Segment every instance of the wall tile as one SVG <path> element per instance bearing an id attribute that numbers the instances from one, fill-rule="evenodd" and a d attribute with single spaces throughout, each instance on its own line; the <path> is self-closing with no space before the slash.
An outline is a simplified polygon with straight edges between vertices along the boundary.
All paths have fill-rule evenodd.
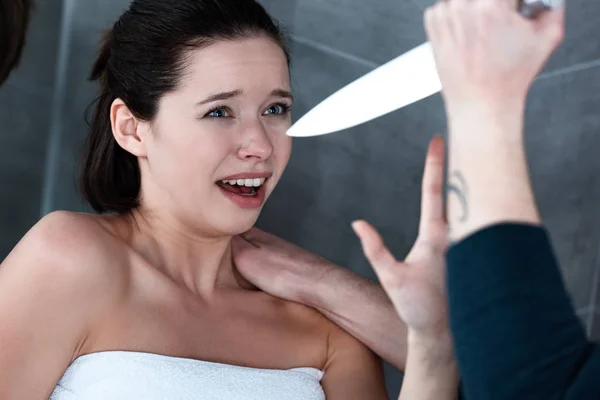
<path id="1" fill-rule="evenodd" d="M 39 215 L 41 194 L 49 118 L 50 98 L 42 94 L 31 93 L 18 86 L 9 83 L 0 88 L 0 124 L 3 128 L 0 137 L 0 261 L 4 258 L 25 233 L 37 220 Z"/>
<path id="2" fill-rule="evenodd" d="M 533 186 L 542 215 L 551 235 L 555 249 L 562 266 L 566 282 L 573 296 L 576 307 L 587 307 L 590 301 L 591 286 L 600 235 L 600 215 L 597 205 L 600 198 L 600 158 L 596 157 L 600 145 L 600 116 L 596 111 L 600 105 L 600 80 L 598 76 L 600 68 L 592 68 L 584 71 L 538 81 L 532 89 L 527 116 L 527 142 Z"/>
<path id="3" fill-rule="evenodd" d="M 45 0 L 36 2 L 36 7 L 32 14 L 25 47 L 18 69 L 11 75 L 10 82 L 14 84 L 19 84 L 38 91 L 52 92 L 56 70 L 57 59 L 62 17 L 62 10 L 63 0 Z"/>
<path id="4" fill-rule="evenodd" d="M 67 74 L 69 78 L 64 89 L 66 101 L 61 110 L 60 120 L 61 130 L 59 140 L 60 155 L 56 160 L 57 166 L 57 174 L 53 177 L 52 188 L 52 208 L 82 211 L 88 211 L 79 193 L 76 174 L 83 143 L 89 132 L 89 127 L 85 118 L 91 119 L 93 112 L 92 104 L 99 93 L 97 83 L 88 81 L 88 77 L 99 49 L 101 36 L 104 28 L 86 24 L 85 19 L 79 19 L 78 14 L 74 14 L 70 43 L 70 53 L 67 65 Z M 112 9 L 107 7 L 108 13 L 112 13 Z"/>
<path id="5" fill-rule="evenodd" d="M 388 1 L 364 2 L 353 0 L 302 0 L 296 4 L 293 24 L 294 34 L 300 36 L 344 52 L 381 64 L 427 40 L 424 29 L 423 18 L 424 10 L 436 2 L 432 0 Z M 597 33 L 596 19 L 589 16 L 600 14 L 600 2 L 593 0 L 578 0 L 568 2 L 566 19 L 567 29 L 565 41 L 547 65 L 546 70 L 554 70 L 600 58 L 600 37 Z"/>

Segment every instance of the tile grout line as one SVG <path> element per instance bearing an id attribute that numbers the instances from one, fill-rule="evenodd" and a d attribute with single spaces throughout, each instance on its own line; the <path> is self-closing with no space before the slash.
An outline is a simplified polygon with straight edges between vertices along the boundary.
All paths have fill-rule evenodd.
<path id="1" fill-rule="evenodd" d="M 306 45 L 323 52 L 329 54 L 351 61 L 355 62 L 371 69 L 375 69 L 383 65 L 356 55 L 339 50 L 319 42 L 309 39 L 305 37 L 291 34 L 290 36 L 292 40 L 300 44 Z M 600 59 L 589 61 L 565 67 L 559 68 L 555 70 L 541 73 L 536 80 L 543 80 L 556 77 L 570 73 L 581 72 L 591 68 L 600 67 Z"/>
<path id="2" fill-rule="evenodd" d="M 355 62 L 364 66 L 368 68 L 373 69 L 378 68 L 381 64 L 372 61 L 361 57 L 350 54 L 326 45 L 301 36 L 291 35 L 291 39 L 296 42 L 313 48 L 321 51 L 325 53 L 333 55 L 347 60 Z"/>
<path id="3" fill-rule="evenodd" d="M 579 72 L 596 67 L 600 67 L 600 59 L 596 59 L 591 61 L 580 63 L 571 66 L 555 69 L 557 70 L 550 71 L 540 74 L 536 80 L 542 80 L 556 77 L 571 73 Z"/>
<path id="4" fill-rule="evenodd" d="M 74 0 L 63 0 L 63 9 L 60 30 L 60 37 L 58 55 L 56 67 L 53 96 L 52 103 L 50 127 L 46 151 L 46 158 L 40 212 L 40 218 L 52 211 L 53 205 L 55 187 L 57 178 L 58 164 L 60 157 L 60 144 L 62 137 L 62 131 L 64 127 L 63 114 L 63 109 L 66 99 L 66 84 L 68 63 L 68 59 L 70 52 L 70 39 L 74 8 Z"/>

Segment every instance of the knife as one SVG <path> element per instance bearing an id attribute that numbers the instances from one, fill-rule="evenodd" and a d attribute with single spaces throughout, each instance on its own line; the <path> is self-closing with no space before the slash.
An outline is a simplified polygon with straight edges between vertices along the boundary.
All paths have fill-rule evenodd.
<path id="1" fill-rule="evenodd" d="M 287 132 L 288 137 L 311 137 L 335 132 L 362 124 L 430 96 L 440 91 L 442 87 L 437 71 L 433 51 L 428 41 L 379 67 L 344 87 L 321 102 L 297 121 Z M 559 7 L 564 0 L 520 0 L 519 13 L 529 18 L 533 18 L 541 12 Z"/>

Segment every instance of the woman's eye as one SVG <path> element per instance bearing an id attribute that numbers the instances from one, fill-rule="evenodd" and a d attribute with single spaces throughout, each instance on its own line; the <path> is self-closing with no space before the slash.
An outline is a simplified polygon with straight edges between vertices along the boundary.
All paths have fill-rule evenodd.
<path id="1" fill-rule="evenodd" d="M 265 114 L 270 115 L 278 115 L 286 113 L 289 109 L 289 107 L 285 105 L 279 104 L 278 104 L 271 106 L 265 113 Z"/>
<path id="2" fill-rule="evenodd" d="M 225 109 L 221 108 L 217 109 L 215 109 L 211 111 L 207 114 L 208 117 L 219 118 L 224 118 L 228 117 L 227 111 Z"/>

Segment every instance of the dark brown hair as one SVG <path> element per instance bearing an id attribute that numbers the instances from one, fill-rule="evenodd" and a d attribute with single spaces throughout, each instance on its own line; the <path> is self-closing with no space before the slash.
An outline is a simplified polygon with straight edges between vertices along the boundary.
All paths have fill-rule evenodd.
<path id="1" fill-rule="evenodd" d="M 13 70 L 18 66 L 24 46 L 30 18 L 31 12 L 34 6 L 33 0 L 0 0 L 0 85 L 4 83 L 8 78 Z"/>
<path id="2" fill-rule="evenodd" d="M 273 39 L 282 48 L 289 63 L 289 55 L 284 37 L 278 25 L 255 0 L 135 0 L 105 36 L 100 53 L 93 67 L 90 80 L 99 80 L 101 93 L 97 100 L 91 126 L 91 132 L 86 141 L 80 168 L 80 188 L 85 199 L 97 212 L 126 213 L 138 207 L 141 178 L 138 161 L 135 156 L 121 148 L 113 137 L 110 118 L 110 109 L 114 99 L 121 98 L 136 117 L 149 122 L 156 116 L 159 99 L 165 94 L 178 88 L 186 63 L 186 54 L 192 49 L 205 47 L 219 40 L 232 40 L 264 34 Z"/>

